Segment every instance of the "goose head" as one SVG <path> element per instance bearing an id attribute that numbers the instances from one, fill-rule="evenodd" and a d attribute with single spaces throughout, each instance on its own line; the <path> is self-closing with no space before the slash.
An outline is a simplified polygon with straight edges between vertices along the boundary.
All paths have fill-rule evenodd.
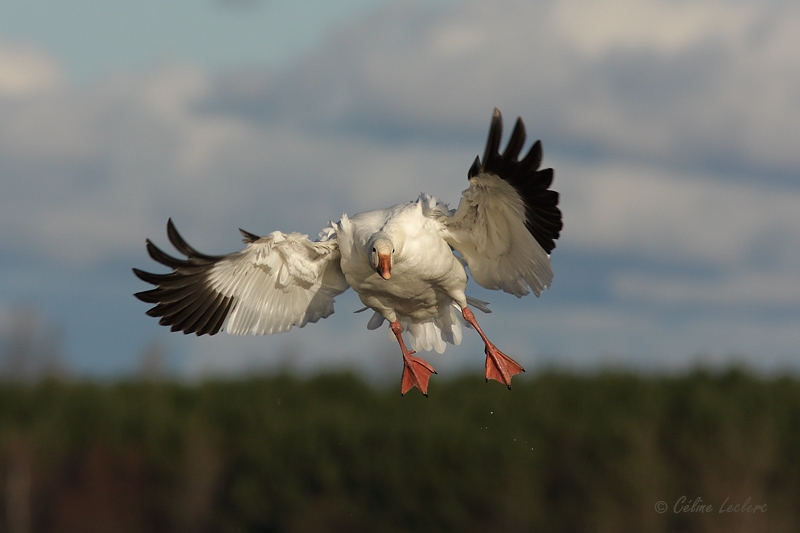
<path id="1" fill-rule="evenodd" d="M 374 234 L 368 243 L 368 250 L 370 257 L 371 266 L 383 279 L 388 280 L 391 276 L 392 260 L 395 249 L 392 241 L 384 232 Z"/>

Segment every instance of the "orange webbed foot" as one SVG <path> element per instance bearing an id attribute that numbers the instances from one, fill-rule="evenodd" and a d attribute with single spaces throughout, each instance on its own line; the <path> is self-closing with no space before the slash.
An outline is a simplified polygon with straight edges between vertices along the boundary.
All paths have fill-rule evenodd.
<path id="1" fill-rule="evenodd" d="M 427 392 L 430 375 L 437 373 L 431 365 L 421 358 L 411 355 L 416 352 L 411 352 L 404 356 L 404 365 L 401 383 L 401 395 L 405 395 L 410 390 L 415 387 L 420 390 L 423 395 L 427 397 Z"/>
<path id="2" fill-rule="evenodd" d="M 511 390 L 511 378 L 515 375 L 524 372 L 524 368 L 511 358 L 506 355 L 498 349 L 492 343 L 487 343 L 485 351 L 486 355 L 485 372 L 486 380 L 493 379 L 505 385 Z"/>

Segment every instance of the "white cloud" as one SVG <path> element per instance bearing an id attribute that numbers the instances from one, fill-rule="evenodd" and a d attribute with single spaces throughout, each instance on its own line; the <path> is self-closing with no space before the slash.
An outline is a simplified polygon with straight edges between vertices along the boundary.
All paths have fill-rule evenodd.
<path id="1" fill-rule="evenodd" d="M 28 99 L 21 104 L 0 101 L 0 110 L 5 118 L 0 125 L 0 151 L 6 171 L 3 179 L 20 195 L 2 198 L 3 239 L 18 238 L 21 228 L 29 241 L 38 243 L 42 252 L 52 254 L 56 261 L 92 262 L 120 251 L 120 245 L 135 233 L 141 234 L 154 203 L 175 187 L 176 168 L 186 148 L 185 143 L 202 136 L 202 126 L 189 111 L 203 85 L 203 75 L 181 68 L 167 68 L 142 79 L 112 79 L 84 90 L 63 90 Z M 13 224 L 24 219 L 25 225 Z"/>
<path id="2" fill-rule="evenodd" d="M 755 268 L 763 268 L 763 250 L 800 250 L 800 192 L 766 185 L 754 177 L 752 183 L 741 183 L 702 173 L 689 173 L 684 170 L 654 167 L 619 160 L 589 164 L 577 164 L 566 161 L 556 163 L 558 186 L 562 194 L 561 206 L 566 218 L 564 237 L 572 246 L 602 251 L 617 250 L 671 263 L 689 262 L 714 265 L 723 268 L 748 262 Z M 771 260 L 794 262 L 800 259 L 794 252 Z"/>
<path id="3" fill-rule="evenodd" d="M 406 7 L 391 6 L 367 21 L 352 25 L 329 42 L 311 59 L 298 65 L 292 82 L 278 98 L 297 101 L 290 112 L 306 114 L 314 120 L 345 121 L 363 115 L 397 124 L 415 124 L 421 130 L 445 123 L 461 129 L 479 127 L 485 118 L 479 111 L 498 106 L 508 114 L 525 116 L 534 131 L 556 138 L 668 162 L 678 156 L 685 161 L 720 162 L 782 168 L 800 166 L 800 157 L 791 140 L 800 138 L 800 60 L 791 51 L 800 47 L 800 6 L 770 3 L 630 1 L 590 2 L 583 0 L 528 2 L 511 0 L 489 3 L 472 1 L 455 4 L 447 11 L 432 11 L 426 16 Z"/>
<path id="4" fill-rule="evenodd" d="M 711 1 L 699 2 L 652 0 L 654 1 L 628 0 L 601 1 L 593 0 L 574 0 L 567 2 L 556 2 L 554 8 L 554 18 L 558 29 L 564 33 L 575 48 L 588 57 L 595 58 L 621 50 L 632 49 L 651 49 L 660 53 L 675 54 L 710 40 L 735 40 L 747 31 L 752 20 L 758 13 L 755 5 Z"/>
<path id="5" fill-rule="evenodd" d="M 0 97 L 21 97 L 42 92 L 60 87 L 63 82 L 63 76 L 61 70 L 55 61 L 30 46 L 18 45 L 12 45 L 0 42 Z"/>
<path id="6" fill-rule="evenodd" d="M 418 141 L 396 146 L 335 131 L 319 133 L 299 127 L 296 122 L 255 123 L 242 116 L 198 110 L 213 88 L 208 74 L 179 64 L 171 64 L 140 77 L 113 78 L 82 90 L 66 90 L 27 100 L 21 105 L 0 102 L 0 152 L 7 189 L 18 193 L 0 198 L 0 238 L 7 243 L 37 242 L 38 252 L 56 264 L 87 265 L 140 248 L 145 235 L 163 243 L 163 224 L 172 215 L 184 233 L 206 236 L 197 247 L 216 243 L 226 252 L 239 248 L 236 225 L 265 233 L 276 229 L 304 231 L 314 237 L 329 219 L 337 219 L 344 211 L 355 212 L 415 198 L 421 190 L 448 194 L 451 201 L 459 197 L 472 156 L 453 149 L 433 149 Z"/>

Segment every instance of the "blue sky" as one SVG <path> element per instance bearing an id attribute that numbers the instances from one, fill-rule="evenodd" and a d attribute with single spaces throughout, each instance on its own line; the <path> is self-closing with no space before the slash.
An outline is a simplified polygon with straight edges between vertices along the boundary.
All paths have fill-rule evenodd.
<path id="1" fill-rule="evenodd" d="M 74 373 L 101 376 L 134 372 L 143 352 L 155 344 L 166 350 L 171 370 L 185 376 L 287 366 L 302 371 L 353 365 L 375 375 L 400 375 L 399 352 L 385 331 L 369 332 L 352 292 L 338 297 L 336 314 L 320 323 L 270 338 L 185 337 L 158 326 L 131 294 L 146 287 L 132 276 L 130 267 L 155 268 L 143 249 L 145 236 L 166 247 L 165 222 L 171 216 L 190 243 L 211 254 L 239 249 L 238 226 L 263 235 L 276 229 L 314 234 L 331 218 L 413 199 L 423 190 L 456 205 L 473 157 L 482 152 L 493 106 L 502 109 L 509 129 L 516 115 L 524 117 L 530 137 L 543 140 L 546 165 L 556 168 L 555 189 L 561 191 L 565 228 L 552 257 L 556 280 L 541 298 L 522 298 L 472 287 L 471 294 L 491 302 L 494 313 L 479 320 L 496 343 L 531 370 L 554 365 L 588 370 L 607 364 L 645 370 L 675 371 L 698 363 L 714 367 L 738 361 L 764 372 L 800 369 L 800 62 L 800 8 L 791 2 L 614 0 L 417 2 L 299 2 L 211 0 L 204 2 L 5 2 L 0 20 L 0 331 L 9 340 L 27 309 L 33 311 L 43 344 L 56 337 L 60 358 Z M 480 339 L 466 338 L 464 344 L 428 358 L 442 374 L 483 368 Z"/>
<path id="2" fill-rule="evenodd" d="M 77 0 L 69 2 L 12 0 L 4 3 L 0 31 L 4 40 L 13 43 L 28 43 L 52 57 L 64 70 L 65 77 L 73 84 L 86 84 L 108 76 L 130 72 L 140 73 L 168 60 L 186 62 L 216 71 L 240 68 L 260 68 L 280 66 L 322 45 L 327 33 L 355 18 L 364 16 L 388 2 L 380 0 L 346 0 L 334 3 L 317 0 L 302 2 L 259 0 L 178 0 L 167 2 L 144 0 L 136 2 L 106 2 L 94 0 Z"/>

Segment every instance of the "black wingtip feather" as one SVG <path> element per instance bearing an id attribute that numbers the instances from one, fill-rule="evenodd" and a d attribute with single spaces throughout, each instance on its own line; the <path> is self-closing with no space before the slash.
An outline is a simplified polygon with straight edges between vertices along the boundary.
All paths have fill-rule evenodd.
<path id="1" fill-rule="evenodd" d="M 480 157 L 477 155 L 474 161 L 468 172 L 468 178 L 472 178 L 478 175 L 481 171 L 481 164 Z"/>
<path id="2" fill-rule="evenodd" d="M 174 269 L 190 265 L 188 261 L 177 259 L 164 252 L 148 239 L 146 241 L 146 248 L 151 258 L 161 264 Z"/>
<path id="3" fill-rule="evenodd" d="M 530 149 L 527 154 L 520 163 L 524 167 L 534 170 L 538 170 L 541 164 L 543 154 L 541 141 L 537 140 Z"/>
<path id="4" fill-rule="evenodd" d="M 223 326 L 233 302 L 233 298 L 224 298 L 211 317 L 205 328 L 197 333 L 198 336 L 203 334 L 214 335 L 218 333 Z"/>
<path id="5" fill-rule="evenodd" d="M 157 274 L 137 269 L 133 269 L 136 276 L 143 281 L 155 285 L 159 285 L 166 281 L 171 274 Z"/>
<path id="6" fill-rule="evenodd" d="M 483 160 L 484 166 L 491 156 L 499 153 L 499 148 L 502 136 L 502 116 L 499 109 L 495 108 L 493 114 Z"/>
<path id="7" fill-rule="evenodd" d="M 508 160 L 515 160 L 517 159 L 526 139 L 526 135 L 524 123 L 522 121 L 519 117 L 516 122 L 510 138 L 502 157 Z"/>
<path id="8" fill-rule="evenodd" d="M 192 248 L 183 238 L 177 230 L 171 218 L 167 222 L 167 234 L 169 240 L 178 251 L 190 258 L 201 255 L 197 251 Z"/>
<path id="9" fill-rule="evenodd" d="M 261 237 L 255 234 L 249 232 L 240 228 L 238 228 L 243 237 L 243 243 L 247 244 L 251 244 L 261 239 Z"/>
<path id="10" fill-rule="evenodd" d="M 194 321 L 191 332 L 199 336 L 205 333 L 208 327 L 208 325 L 214 318 L 214 312 L 220 305 L 224 298 L 220 293 L 210 298 L 208 298 L 201 308 L 202 312 L 196 321 Z"/>
<path id="11" fill-rule="evenodd" d="M 518 158 L 526 138 L 525 126 L 520 117 L 517 120 L 504 153 L 499 153 L 502 134 L 502 117 L 500 111 L 495 107 L 489 131 L 483 160 L 477 159 L 469 171 L 470 179 L 483 172 L 496 175 L 513 186 L 525 204 L 526 212 L 526 226 L 536 240 L 548 254 L 555 248 L 555 240 L 559 238 L 563 226 L 561 210 L 557 207 L 559 197 L 557 192 L 548 190 L 552 183 L 554 171 L 550 168 L 539 170 L 542 159 L 542 146 L 540 141 L 536 141 L 521 161 Z"/>
<path id="12" fill-rule="evenodd" d="M 134 296 L 141 301 L 147 303 L 156 304 L 161 301 L 161 290 L 157 288 L 156 289 L 152 289 L 135 293 Z"/>
<path id="13" fill-rule="evenodd" d="M 142 277 L 143 275 L 147 275 L 148 273 L 136 268 L 132 268 L 133 273 L 140 279 L 143 281 L 148 281 Z M 139 292 L 133 295 L 138 297 Z"/>
<path id="14" fill-rule="evenodd" d="M 148 239 L 146 243 L 146 249 L 153 260 L 172 269 L 168 274 L 157 274 L 133 268 L 133 273 L 140 279 L 155 286 L 155 288 L 133 294 L 140 301 L 156 305 L 146 311 L 147 316 L 160 317 L 159 324 L 169 326 L 172 331 L 182 331 L 187 334 L 194 333 L 198 335 L 208 334 L 213 335 L 220 331 L 224 324 L 234 299 L 217 292 L 209 282 L 209 273 L 216 263 L 227 256 L 204 255 L 190 246 L 178 232 L 170 218 L 167 224 L 167 234 L 170 241 L 187 259 L 180 259 L 167 254 Z"/>

